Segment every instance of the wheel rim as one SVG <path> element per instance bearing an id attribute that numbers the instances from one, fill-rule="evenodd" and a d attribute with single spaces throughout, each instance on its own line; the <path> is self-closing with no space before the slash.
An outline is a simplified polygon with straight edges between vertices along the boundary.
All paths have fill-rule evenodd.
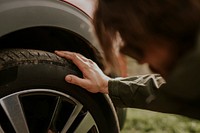
<path id="1" fill-rule="evenodd" d="M 63 133 L 69 132 L 80 133 L 99 133 L 99 131 L 96 123 L 90 112 L 86 109 L 84 107 L 78 100 L 69 95 L 54 90 L 46 89 L 33 89 L 31 90 L 27 90 L 14 93 L 10 95 L 4 97 L 0 99 L 0 103 L 1 105 L 0 110 L 1 116 L 4 116 L 0 120 L 1 124 L 0 125 L 0 132 L 4 133 L 5 132 L 29 133 L 34 132 L 38 132 L 58 133 L 56 132 Z"/>

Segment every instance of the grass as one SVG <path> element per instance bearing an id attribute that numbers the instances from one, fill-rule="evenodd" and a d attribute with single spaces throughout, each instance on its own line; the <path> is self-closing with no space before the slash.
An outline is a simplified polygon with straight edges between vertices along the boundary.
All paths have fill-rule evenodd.
<path id="1" fill-rule="evenodd" d="M 176 115 L 174 115 L 159 113 L 150 111 L 146 111 L 137 109 L 128 109 L 127 112 L 127 117 L 123 130 L 122 129 L 121 133 L 200 133 L 200 121 L 199 121 Z"/>

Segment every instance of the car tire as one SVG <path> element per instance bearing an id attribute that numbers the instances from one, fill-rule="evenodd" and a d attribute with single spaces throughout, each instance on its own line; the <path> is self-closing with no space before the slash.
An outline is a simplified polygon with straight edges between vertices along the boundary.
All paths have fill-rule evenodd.
<path id="1" fill-rule="evenodd" d="M 45 51 L 21 49 L 8 49 L 0 51 L 0 124 L 0 132 L 35 133 L 42 133 L 46 132 L 51 133 L 63 132 L 72 133 L 70 132 L 79 133 L 115 133 L 119 132 L 118 122 L 117 122 L 115 113 L 113 113 L 113 105 L 107 100 L 105 95 L 99 93 L 95 94 L 90 93 L 79 87 L 65 82 L 64 77 L 68 74 L 73 74 L 81 77 L 82 75 L 78 68 L 70 61 L 57 56 L 53 53 L 45 52 Z"/>

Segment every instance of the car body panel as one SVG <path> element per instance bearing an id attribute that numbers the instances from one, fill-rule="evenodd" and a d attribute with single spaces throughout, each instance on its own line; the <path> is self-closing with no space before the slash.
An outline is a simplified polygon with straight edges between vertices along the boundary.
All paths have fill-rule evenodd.
<path id="1" fill-rule="evenodd" d="M 84 12 L 92 18 L 93 18 L 93 13 L 95 9 L 95 5 L 97 1 L 95 0 L 63 0 L 65 1 L 69 3 L 70 3 L 78 8 Z"/>
<path id="2" fill-rule="evenodd" d="M 94 34 L 93 29 L 91 22 L 91 18 L 82 11 L 74 6 L 63 1 L 53 0 L 0 0 L 0 33 L 0 37 L 15 31 L 27 28 L 34 27 L 45 26 L 62 28 L 73 32 L 80 36 L 86 40 L 102 53 L 102 51 Z"/>

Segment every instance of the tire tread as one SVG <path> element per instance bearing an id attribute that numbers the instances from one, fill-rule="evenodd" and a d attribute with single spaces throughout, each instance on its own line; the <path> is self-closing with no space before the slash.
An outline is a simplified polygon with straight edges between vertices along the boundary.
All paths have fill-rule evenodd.
<path id="1" fill-rule="evenodd" d="M 0 51 L 0 69 L 3 69 L 4 67 L 8 67 L 8 65 L 13 66 L 21 64 L 26 64 L 28 61 L 28 64 L 32 63 L 34 64 L 45 63 L 50 64 L 54 64 L 62 66 L 65 66 L 66 64 L 71 65 L 74 67 L 73 63 L 70 61 L 60 57 L 53 53 L 48 52 L 44 51 L 28 49 L 5 49 Z"/>

